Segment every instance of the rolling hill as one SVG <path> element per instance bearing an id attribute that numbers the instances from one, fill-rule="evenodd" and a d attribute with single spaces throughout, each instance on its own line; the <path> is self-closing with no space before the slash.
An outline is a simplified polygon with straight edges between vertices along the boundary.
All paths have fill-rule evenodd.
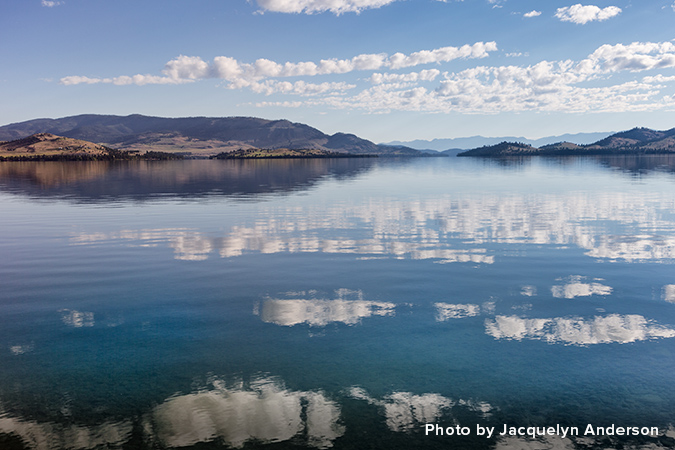
<path id="1" fill-rule="evenodd" d="M 481 147 L 457 154 L 459 156 L 473 156 L 492 157 L 515 156 L 544 155 L 588 155 L 655 154 L 675 154 L 675 128 L 663 131 L 654 130 L 647 128 L 633 128 L 633 129 L 613 134 L 592 144 L 582 145 L 569 142 L 561 142 L 536 148 L 527 144 L 503 142 L 495 145 Z"/>
<path id="2" fill-rule="evenodd" d="M 0 140 L 12 140 L 26 137 L 38 133 L 47 133 L 94 142 L 122 150 L 180 152 L 201 155 L 211 155 L 238 149 L 257 148 L 275 149 L 279 148 L 298 149 L 315 149 L 356 154 L 373 154 L 399 156 L 418 156 L 423 153 L 410 148 L 379 145 L 351 134 L 339 133 L 328 135 L 310 126 L 285 120 L 271 120 L 249 117 L 234 117 L 212 118 L 203 117 L 167 118 L 138 115 L 121 116 L 89 114 L 53 119 L 36 119 L 0 127 Z"/>

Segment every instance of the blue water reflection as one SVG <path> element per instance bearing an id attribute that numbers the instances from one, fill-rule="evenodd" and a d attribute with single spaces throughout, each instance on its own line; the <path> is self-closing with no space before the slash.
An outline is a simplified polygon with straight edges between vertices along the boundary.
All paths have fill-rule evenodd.
<path id="1" fill-rule="evenodd" d="M 477 160 L 446 158 L 347 161 L 181 162 L 130 164 L 0 163 L 0 444 L 10 449 L 292 448 L 641 448 L 674 447 L 675 299 L 675 166 L 669 158 Z M 617 422 L 630 426 L 659 426 L 659 438 L 546 437 L 535 442 L 522 437 L 424 436 L 424 424 L 496 426 L 607 425 Z"/>

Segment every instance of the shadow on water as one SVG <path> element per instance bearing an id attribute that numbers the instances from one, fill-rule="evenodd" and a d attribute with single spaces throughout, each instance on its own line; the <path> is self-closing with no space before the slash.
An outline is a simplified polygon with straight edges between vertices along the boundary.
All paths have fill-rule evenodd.
<path id="1" fill-rule="evenodd" d="M 209 196 L 221 196 L 251 200 L 268 194 L 282 195 L 311 189 L 323 181 L 355 179 L 377 168 L 431 163 L 428 159 L 402 159 L 341 158 L 337 159 L 323 159 L 188 161 L 82 162 L 0 162 L 0 191 L 32 198 L 64 199 L 78 203 L 94 203 L 116 201 L 143 201 L 172 198 L 201 198 Z M 663 155 L 625 155 L 590 157 L 601 167 L 627 174 L 635 179 L 659 173 L 675 174 L 675 156 Z M 589 157 L 543 157 L 481 158 L 484 167 L 502 167 L 510 171 L 529 168 L 535 161 L 560 167 L 585 166 L 589 161 Z M 442 163 L 453 165 L 461 161 L 442 159 Z"/>
<path id="2" fill-rule="evenodd" d="M 165 197 L 186 198 L 216 195 L 250 199 L 265 194 L 283 194 L 310 189 L 318 183 L 327 179 L 351 179 L 369 171 L 381 163 L 369 158 L 340 159 L 326 159 L 199 161 L 84 162 L 0 162 L 0 191 L 37 198 L 56 198 L 88 203 L 116 200 L 130 200 L 143 201 Z"/>
<path id="3" fill-rule="evenodd" d="M 585 166 L 590 162 L 594 162 L 601 167 L 617 171 L 635 178 L 639 178 L 660 173 L 675 175 L 675 155 L 651 154 L 653 155 L 620 155 L 598 156 L 594 155 L 586 156 L 521 156 L 486 158 L 476 158 L 482 161 L 484 166 L 490 167 L 494 166 L 507 168 L 511 170 L 519 168 L 531 167 L 534 161 L 540 161 L 547 165 L 563 167 Z"/>

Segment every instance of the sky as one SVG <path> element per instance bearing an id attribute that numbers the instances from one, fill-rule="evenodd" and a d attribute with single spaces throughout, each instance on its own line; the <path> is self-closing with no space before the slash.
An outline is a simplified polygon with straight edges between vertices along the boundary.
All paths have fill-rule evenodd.
<path id="1" fill-rule="evenodd" d="M 377 142 L 475 136 L 520 136 L 532 139 L 567 133 L 619 131 L 641 126 L 663 130 L 675 127 L 675 0 L 591 0 L 587 3 L 560 0 L 8 0 L 0 3 L 0 126 L 37 118 L 55 118 L 81 114 L 141 114 L 165 117 L 211 116 L 249 116 L 305 123 L 326 133 L 347 132 Z"/>

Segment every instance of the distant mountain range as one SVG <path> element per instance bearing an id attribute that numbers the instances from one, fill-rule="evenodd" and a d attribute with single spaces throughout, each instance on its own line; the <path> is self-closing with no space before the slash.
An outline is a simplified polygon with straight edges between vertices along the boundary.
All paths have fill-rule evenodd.
<path id="1" fill-rule="evenodd" d="M 394 141 L 380 145 L 400 145 L 420 150 L 433 150 L 450 154 L 455 154 L 465 150 L 472 149 L 488 145 L 493 145 L 503 142 L 519 142 L 530 145 L 534 147 L 538 147 L 563 141 L 576 143 L 581 145 L 593 143 L 606 137 L 614 132 L 597 132 L 593 133 L 562 134 L 564 135 L 544 137 L 537 139 L 529 139 L 522 137 L 491 137 L 477 136 L 457 138 L 438 139 L 428 140 Z"/>
<path id="2" fill-rule="evenodd" d="M 661 131 L 644 128 L 634 128 L 627 131 L 616 133 L 590 144 L 584 145 L 568 142 L 561 142 L 542 146 L 538 148 L 523 142 L 502 142 L 495 145 L 485 146 L 460 153 L 459 156 L 477 156 L 488 157 L 538 155 L 599 155 L 632 154 L 662 154 L 675 153 L 675 128 L 669 130 Z"/>
<path id="3" fill-rule="evenodd" d="M 106 115 L 79 115 L 56 119 L 36 119 L 0 127 L 0 141 L 9 141 L 27 137 L 39 133 L 47 133 L 101 144 L 120 150 L 179 152 L 200 155 L 210 155 L 238 149 L 258 148 L 275 149 L 281 148 L 298 149 L 315 149 L 356 154 L 373 154 L 399 156 L 421 156 L 420 152 L 409 147 L 379 145 L 351 134 L 339 133 L 328 135 L 310 126 L 285 120 L 270 120 L 248 117 L 209 118 L 205 117 L 166 118 L 137 115 L 122 116 Z"/>

